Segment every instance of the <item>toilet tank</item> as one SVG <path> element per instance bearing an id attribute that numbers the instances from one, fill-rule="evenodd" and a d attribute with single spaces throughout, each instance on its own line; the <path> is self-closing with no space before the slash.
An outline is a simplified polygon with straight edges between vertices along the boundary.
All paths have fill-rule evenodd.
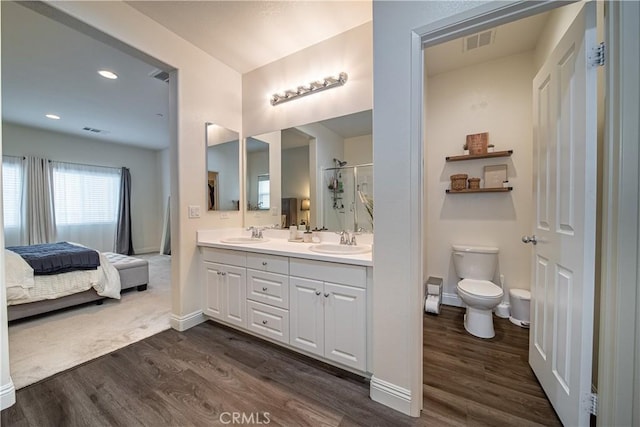
<path id="1" fill-rule="evenodd" d="M 497 264 L 499 248 L 491 247 L 464 245 L 453 245 L 453 261 L 457 276 L 461 278 L 483 280 L 493 280 Z"/>

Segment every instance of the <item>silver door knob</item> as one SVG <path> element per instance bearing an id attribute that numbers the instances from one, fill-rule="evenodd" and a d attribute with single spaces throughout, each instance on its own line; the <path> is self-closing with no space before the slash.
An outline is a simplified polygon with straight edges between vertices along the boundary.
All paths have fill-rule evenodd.
<path id="1" fill-rule="evenodd" d="M 267 264 L 266 260 L 265 262 L 264 260 L 262 263 L 263 266 L 266 266 Z"/>
<path id="2" fill-rule="evenodd" d="M 325 298 L 328 298 L 330 295 L 330 293 L 324 293 Z"/>
<path id="3" fill-rule="evenodd" d="M 265 291 L 266 292 L 268 288 L 267 287 L 263 287 L 262 290 L 263 291 Z"/>
<path id="4" fill-rule="evenodd" d="M 321 291 L 315 291 L 315 294 L 319 296 L 320 294 L 321 296 Z"/>
<path id="5" fill-rule="evenodd" d="M 522 238 L 522 242 L 525 243 L 531 243 L 534 245 L 538 244 L 537 243 L 537 237 L 534 235 L 530 236 L 523 236 Z"/>

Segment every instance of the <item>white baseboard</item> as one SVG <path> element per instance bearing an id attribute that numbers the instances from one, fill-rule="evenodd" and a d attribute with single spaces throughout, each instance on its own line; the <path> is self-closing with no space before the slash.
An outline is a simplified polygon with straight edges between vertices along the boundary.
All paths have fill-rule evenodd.
<path id="1" fill-rule="evenodd" d="M 206 321 L 202 311 L 198 309 L 198 311 L 182 316 L 178 316 L 172 313 L 170 317 L 170 324 L 172 328 L 181 332 L 191 328 L 197 325 Z"/>
<path id="2" fill-rule="evenodd" d="M 453 293 L 443 293 L 443 295 L 442 304 L 451 306 L 462 307 L 464 308 L 465 306 L 464 304 L 457 294 Z"/>
<path id="3" fill-rule="evenodd" d="M 159 247 L 145 247 L 141 248 L 134 248 L 134 254 L 142 254 L 155 253 L 159 253 L 160 249 Z"/>
<path id="4" fill-rule="evenodd" d="M 396 385 L 379 379 L 372 375 L 370 382 L 370 395 L 371 399 L 390 407 L 407 415 L 411 415 L 411 391 L 402 387 Z"/>
<path id="5" fill-rule="evenodd" d="M 15 404 L 15 387 L 10 377 L 9 379 L 9 383 L 0 386 L 0 410 L 3 410 Z"/>

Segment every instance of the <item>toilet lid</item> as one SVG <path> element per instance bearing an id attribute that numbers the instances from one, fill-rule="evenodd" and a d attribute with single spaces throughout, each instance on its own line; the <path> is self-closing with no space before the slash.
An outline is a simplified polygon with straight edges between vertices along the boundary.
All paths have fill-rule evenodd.
<path id="1" fill-rule="evenodd" d="M 458 286 L 462 291 L 479 296 L 490 297 L 498 297 L 503 295 L 503 292 L 501 288 L 495 284 L 489 281 L 483 280 L 464 279 L 458 283 Z"/>

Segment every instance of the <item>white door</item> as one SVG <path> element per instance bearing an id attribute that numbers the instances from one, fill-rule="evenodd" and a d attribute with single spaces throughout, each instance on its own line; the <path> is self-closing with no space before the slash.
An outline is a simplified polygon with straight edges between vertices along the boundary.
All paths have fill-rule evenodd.
<path id="1" fill-rule="evenodd" d="M 366 304 L 365 289 L 325 282 L 323 295 L 325 315 L 324 325 L 325 341 L 325 357 L 350 367 L 364 371 L 366 367 L 365 357 L 366 349 Z"/>
<path id="2" fill-rule="evenodd" d="M 319 281 L 292 277 L 290 279 L 290 344 L 295 347 L 320 355 L 324 355 L 324 329 L 323 282 Z"/>
<path id="3" fill-rule="evenodd" d="M 574 21 L 534 79 L 533 85 L 534 139 L 534 218 L 533 233 L 537 239 L 533 254 L 530 346 L 529 351 L 529 362 L 564 425 L 589 426 L 588 400 L 591 389 L 593 332 L 596 191 L 596 69 L 588 63 L 595 45 L 595 2 L 588 2 Z"/>
<path id="4" fill-rule="evenodd" d="M 224 320 L 233 324 L 246 327 L 246 269 L 232 266 L 224 266 L 224 270 L 222 274 L 225 280 L 225 303 L 223 308 Z"/>
<path id="5" fill-rule="evenodd" d="M 222 275 L 224 268 L 222 265 L 208 262 L 204 262 L 205 276 L 205 314 L 215 318 L 223 320 L 223 302 L 224 298 L 223 293 L 224 283 L 224 279 Z"/>

